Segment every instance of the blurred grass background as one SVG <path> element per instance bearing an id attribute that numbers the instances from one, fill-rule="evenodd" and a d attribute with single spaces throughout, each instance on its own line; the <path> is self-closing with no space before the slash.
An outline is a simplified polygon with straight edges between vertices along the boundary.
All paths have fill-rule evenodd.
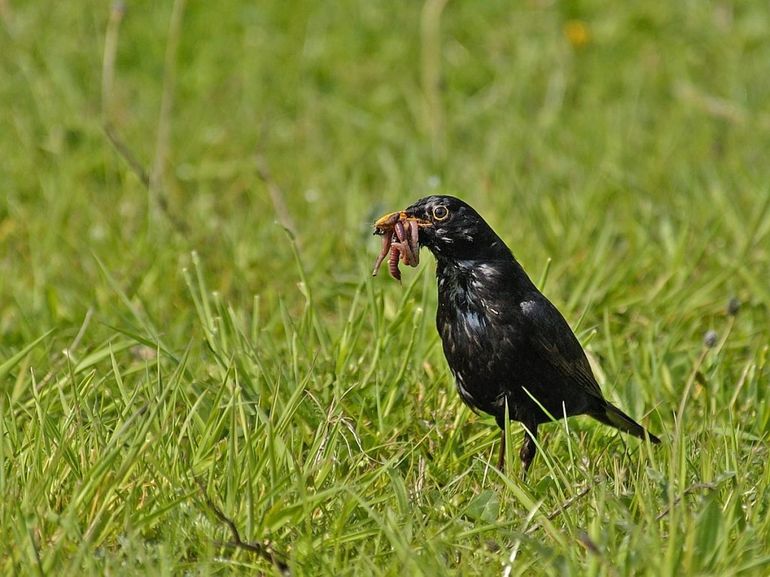
<path id="1" fill-rule="evenodd" d="M 637 2 L 614 6 L 599 2 L 242 2 L 27 2 L 0 0 L 0 495 L 0 565 L 5 573 L 194 574 L 280 571 L 267 558 L 220 544 L 232 538 L 206 501 L 194 478 L 239 526 L 244 540 L 270 540 L 295 575 L 530 575 L 765 575 L 770 561 L 767 350 L 770 339 L 770 36 L 770 11 L 764 1 Z M 569 319 L 597 363 L 605 392 L 667 440 L 653 451 L 579 419 L 550 427 L 528 484 L 519 482 L 515 463 L 504 478 L 488 469 L 497 433 L 490 419 L 473 415 L 456 398 L 433 326 L 435 295 L 432 260 L 405 274 L 405 286 L 368 275 L 380 243 L 370 237 L 373 218 L 435 191 L 461 196 L 486 216 L 534 278 L 547 277 L 545 291 Z M 706 330 L 718 332 L 717 346 L 707 351 L 702 344 Z M 743 302 L 737 317 L 725 313 L 733 296 Z"/>

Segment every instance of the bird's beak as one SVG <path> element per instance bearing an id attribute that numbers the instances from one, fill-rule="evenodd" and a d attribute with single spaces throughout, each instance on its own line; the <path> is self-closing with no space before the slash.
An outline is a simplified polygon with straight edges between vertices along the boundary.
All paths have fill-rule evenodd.
<path id="1" fill-rule="evenodd" d="M 379 233 L 381 234 L 387 231 L 393 230 L 397 222 L 403 222 L 415 221 L 419 227 L 423 227 L 432 226 L 432 223 L 429 221 L 410 216 L 404 211 L 397 211 L 382 216 L 374 223 L 375 229 L 375 233 Z"/>

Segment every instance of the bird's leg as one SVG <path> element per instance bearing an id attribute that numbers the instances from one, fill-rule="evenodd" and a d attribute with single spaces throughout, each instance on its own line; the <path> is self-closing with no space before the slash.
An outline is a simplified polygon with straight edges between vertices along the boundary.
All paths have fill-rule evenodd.
<path id="1" fill-rule="evenodd" d="M 505 429 L 501 428 L 500 444 L 499 451 L 498 462 L 497 467 L 500 472 L 504 472 L 506 443 Z"/>
<path id="2" fill-rule="evenodd" d="M 537 423 L 525 423 L 524 441 L 520 451 L 520 457 L 522 462 L 524 478 L 526 476 L 527 472 L 535 456 L 537 449 L 536 445 L 537 431 Z"/>
<path id="3" fill-rule="evenodd" d="M 506 425 L 505 415 L 496 415 L 495 419 L 498 426 L 501 432 L 500 437 L 500 442 L 497 467 L 500 472 L 504 472 L 505 462 L 506 444 L 505 423 Z"/>

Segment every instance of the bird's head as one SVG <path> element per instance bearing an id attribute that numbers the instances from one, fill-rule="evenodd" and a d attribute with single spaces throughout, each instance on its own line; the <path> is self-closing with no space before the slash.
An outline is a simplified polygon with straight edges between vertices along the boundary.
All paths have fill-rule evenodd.
<path id="1" fill-rule="evenodd" d="M 499 237 L 477 212 L 465 202 L 453 196 L 441 195 L 434 195 L 420 199 L 401 212 L 386 214 L 374 224 L 379 229 L 387 228 L 388 224 L 399 220 L 415 220 L 419 227 L 419 244 L 428 248 L 438 259 L 461 260 L 498 260 L 512 257 L 510 251 Z"/>

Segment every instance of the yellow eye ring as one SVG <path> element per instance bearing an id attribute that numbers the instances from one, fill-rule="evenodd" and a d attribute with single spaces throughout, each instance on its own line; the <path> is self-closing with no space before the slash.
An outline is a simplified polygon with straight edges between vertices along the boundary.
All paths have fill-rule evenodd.
<path id="1" fill-rule="evenodd" d="M 445 205 L 439 205 L 432 208 L 432 214 L 433 218 L 437 221 L 442 221 L 447 219 L 449 215 L 449 212 Z"/>

